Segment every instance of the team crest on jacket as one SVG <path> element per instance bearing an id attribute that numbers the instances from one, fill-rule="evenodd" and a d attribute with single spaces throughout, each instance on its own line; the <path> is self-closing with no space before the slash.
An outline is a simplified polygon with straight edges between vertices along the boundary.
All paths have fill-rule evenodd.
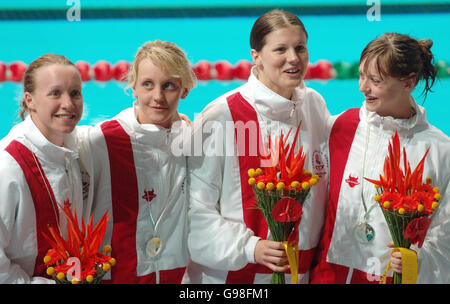
<path id="1" fill-rule="evenodd" d="M 321 178 L 323 178 L 326 174 L 327 169 L 328 165 L 328 159 L 322 155 L 324 154 L 319 151 L 314 151 L 312 155 L 312 163 L 314 174 L 316 174 Z"/>
<path id="2" fill-rule="evenodd" d="M 143 194 L 142 198 L 149 202 L 151 202 L 156 196 L 155 192 L 154 194 L 154 189 L 150 190 L 152 191 L 144 190 L 144 196 Z"/>
<path id="3" fill-rule="evenodd" d="M 358 181 L 358 177 L 356 176 L 357 177 L 352 177 L 350 173 L 349 176 L 346 180 L 345 178 L 345 182 L 347 182 L 351 188 L 356 187 L 354 186 L 361 184 Z"/>

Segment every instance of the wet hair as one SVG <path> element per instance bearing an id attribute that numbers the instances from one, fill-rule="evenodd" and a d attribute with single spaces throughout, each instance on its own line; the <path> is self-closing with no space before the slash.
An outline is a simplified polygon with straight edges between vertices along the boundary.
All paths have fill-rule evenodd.
<path id="1" fill-rule="evenodd" d="M 30 63 L 25 72 L 23 78 L 23 89 L 24 93 L 33 93 L 36 88 L 36 71 L 41 68 L 44 67 L 57 64 L 60 65 L 66 65 L 76 67 L 71 61 L 64 56 L 50 53 L 43 55 L 37 59 Z M 20 103 L 20 110 L 19 115 L 22 120 L 26 119 L 25 118 L 25 114 L 29 112 L 24 95 Z"/>
<path id="2" fill-rule="evenodd" d="M 289 12 L 282 10 L 275 9 L 268 12 L 258 18 L 255 22 L 252 28 L 250 36 L 250 44 L 251 48 L 259 52 L 264 46 L 266 42 L 265 37 L 272 32 L 286 27 L 293 26 L 299 26 L 304 32 L 308 39 L 308 35 L 304 26 L 301 20 L 295 15 Z"/>
<path id="3" fill-rule="evenodd" d="M 430 92 L 436 78 L 437 72 L 433 62 L 433 55 L 430 49 L 434 42 L 430 39 L 426 39 L 418 40 L 407 35 L 396 33 L 385 33 L 380 37 L 373 40 L 364 48 L 360 58 L 360 63 L 364 63 L 363 70 L 366 72 L 371 61 L 375 60 L 375 66 L 381 77 L 388 76 L 396 78 L 401 80 L 406 79 L 413 73 L 415 78 L 415 86 L 422 80 L 424 81 L 424 89 L 422 93 L 426 99 L 427 93 Z"/>
<path id="4" fill-rule="evenodd" d="M 175 44 L 171 42 L 157 40 L 146 43 L 140 47 L 132 63 L 128 73 L 128 85 L 125 89 L 132 87 L 134 87 L 137 79 L 139 63 L 145 59 L 150 59 L 152 63 L 164 71 L 168 75 L 180 79 L 183 87 L 189 90 L 193 89 L 196 85 L 197 79 L 192 67 L 185 54 L 184 51 Z"/>

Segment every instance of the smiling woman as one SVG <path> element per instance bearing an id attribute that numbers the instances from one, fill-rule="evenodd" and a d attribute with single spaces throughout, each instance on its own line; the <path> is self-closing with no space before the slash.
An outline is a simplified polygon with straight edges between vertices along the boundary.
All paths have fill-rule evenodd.
<path id="1" fill-rule="evenodd" d="M 326 123 L 330 115 L 321 94 L 303 84 L 303 80 L 308 62 L 306 43 L 307 36 L 303 24 L 298 17 L 287 11 L 273 10 L 257 18 L 250 33 L 251 52 L 255 65 L 247 82 L 239 87 L 226 93 L 209 103 L 194 123 L 194 137 L 203 139 L 201 147 L 213 150 L 218 146 L 237 150 L 240 154 L 227 157 L 211 157 L 205 153 L 198 157 L 189 157 L 190 172 L 189 247 L 193 263 L 188 266 L 186 281 L 193 283 L 270 283 L 272 272 L 285 272 L 288 268 L 284 245 L 271 239 L 263 214 L 256 208 L 252 188 L 248 186 L 248 170 L 261 167 L 260 159 L 248 150 L 238 150 L 243 147 L 251 147 L 252 143 L 263 140 L 269 142 L 268 138 L 288 134 L 283 142 L 293 146 L 292 151 L 298 152 L 301 141 L 304 151 L 308 156 L 305 163 L 311 163 L 313 153 L 317 162 L 324 163 L 324 149 L 327 138 Z M 322 214 L 326 196 L 327 172 L 323 169 L 320 180 L 311 192 L 310 205 L 315 210 L 307 210 L 299 228 L 300 250 L 299 281 L 305 283 L 309 267 L 323 219 Z M 227 136 L 221 136 L 221 128 L 211 129 L 207 126 L 216 122 L 225 125 L 234 125 L 237 135 L 242 122 L 256 125 L 257 131 L 240 142 L 234 136 L 230 143 Z M 298 141 L 294 141 L 295 135 L 290 130 L 297 128 L 302 123 Z M 217 143 L 218 138 L 224 141 Z"/>
<path id="2" fill-rule="evenodd" d="M 42 234 L 48 233 L 48 225 L 60 231 L 64 229 L 65 223 L 59 220 L 62 211 L 57 203 L 68 201 L 71 211 L 75 210 L 79 223 L 83 212 L 83 203 L 80 168 L 78 161 L 78 153 L 74 129 L 81 117 L 83 106 L 83 99 L 81 93 L 81 77 L 75 66 L 62 55 L 47 54 L 32 62 L 25 73 L 22 117 L 24 121 L 14 126 L 6 137 L 0 141 L 0 170 L 3 174 L 0 179 L 0 192 L 3 196 L 0 205 L 0 283 L 50 283 L 55 281 L 46 279 L 45 268 L 43 259 L 50 247 Z M 30 115 L 24 117 L 25 112 Z"/>
<path id="3" fill-rule="evenodd" d="M 307 33 L 303 24 L 295 15 L 284 13 L 281 11 L 275 10 L 261 17 L 253 28 L 250 36 L 251 54 L 256 66 L 255 72 L 259 80 L 269 88 L 280 95 L 290 100 L 294 89 L 302 83 L 306 72 L 309 60 L 307 45 Z"/>
<path id="4" fill-rule="evenodd" d="M 62 146 L 64 142 L 65 135 L 73 131 L 81 117 L 83 109 L 83 100 L 81 92 L 81 77 L 76 67 L 72 65 L 57 64 L 37 68 L 31 64 L 25 75 L 25 93 L 22 104 L 24 111 L 29 113 L 34 123 L 46 138 L 55 145 Z M 41 79 L 36 85 L 34 79 L 37 78 Z"/>

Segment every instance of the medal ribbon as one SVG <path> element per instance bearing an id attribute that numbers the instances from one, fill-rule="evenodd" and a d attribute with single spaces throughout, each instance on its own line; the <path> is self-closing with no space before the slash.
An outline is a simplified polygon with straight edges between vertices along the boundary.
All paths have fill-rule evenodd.
<path id="1" fill-rule="evenodd" d="M 393 249 L 391 254 L 395 252 L 401 252 L 402 268 L 402 284 L 416 284 L 417 280 L 418 270 L 418 266 L 417 255 L 415 251 L 405 248 L 398 247 Z M 387 274 L 391 266 L 390 262 L 389 262 L 381 279 L 379 284 L 386 284 L 386 280 Z"/>
<path id="2" fill-rule="evenodd" d="M 299 253 L 298 244 L 290 243 L 288 241 L 284 241 L 283 243 L 287 257 L 288 257 L 288 261 L 291 271 L 291 284 L 297 284 L 298 282 L 298 271 Z"/>

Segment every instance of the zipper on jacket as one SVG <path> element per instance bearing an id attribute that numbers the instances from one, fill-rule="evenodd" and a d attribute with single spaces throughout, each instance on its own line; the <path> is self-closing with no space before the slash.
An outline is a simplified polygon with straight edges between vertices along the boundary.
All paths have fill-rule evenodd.
<path id="1" fill-rule="evenodd" d="M 169 145 L 169 140 L 170 136 L 171 128 L 170 128 L 166 130 L 166 137 L 165 141 L 166 145 Z"/>
<path id="2" fill-rule="evenodd" d="M 296 102 L 293 102 L 293 108 L 292 108 L 290 113 L 289 118 L 293 118 L 292 117 L 295 112 L 296 108 Z"/>
<path id="3" fill-rule="evenodd" d="M 293 102 L 293 108 L 291 109 L 290 116 L 291 119 L 294 114 L 295 114 L 295 129 L 296 129 L 299 123 L 298 118 L 298 114 L 296 110 L 297 102 Z M 294 148 L 295 151 L 298 151 L 298 148 L 300 144 L 300 140 L 297 140 L 296 145 Z M 294 133 L 295 135 L 295 132 Z"/>

